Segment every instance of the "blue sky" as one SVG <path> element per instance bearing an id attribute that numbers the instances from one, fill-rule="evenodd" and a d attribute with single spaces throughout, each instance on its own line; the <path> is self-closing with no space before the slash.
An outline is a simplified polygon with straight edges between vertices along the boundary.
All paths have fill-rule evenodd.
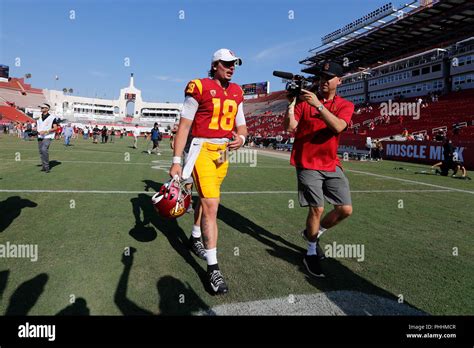
<path id="1" fill-rule="evenodd" d="M 236 1 L 192 0 L 136 0 L 0 0 L 0 64 L 10 65 L 10 76 L 20 77 L 27 73 L 33 74 L 30 83 L 36 87 L 54 89 L 73 88 L 76 95 L 94 97 L 118 98 L 120 88 L 127 86 L 131 71 L 135 74 L 135 86 L 141 89 L 145 101 L 164 102 L 182 102 L 184 86 L 188 80 L 206 76 L 212 53 L 223 46 L 232 50 L 245 61 L 236 71 L 233 81 L 240 84 L 270 80 L 272 92 L 284 88 L 281 80 L 272 76 L 272 70 L 299 72 L 302 67 L 298 62 L 309 55 L 308 50 L 320 45 L 322 36 L 356 19 L 388 2 L 381 0 L 242 0 Z M 21 67 L 14 66 L 17 56 L 21 59 Z M 127 57 L 131 60 L 129 68 L 124 63 Z M 289 11 L 294 11 L 294 19 L 289 19 Z M 76 19 L 69 19 L 73 10 Z M 398 8 L 400 3 L 392 2 Z M 60 76 L 55 82 L 54 75 Z M 178 17 L 184 14 L 184 20 Z"/>

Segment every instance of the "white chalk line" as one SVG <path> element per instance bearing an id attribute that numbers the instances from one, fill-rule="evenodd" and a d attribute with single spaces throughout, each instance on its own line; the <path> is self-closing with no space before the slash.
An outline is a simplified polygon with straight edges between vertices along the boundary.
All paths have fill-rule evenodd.
<path id="1" fill-rule="evenodd" d="M 98 194 L 154 194 L 154 191 L 134 191 L 112 190 L 53 190 L 31 189 L 32 190 L 24 189 L 0 189 L 0 193 L 75 193 Z M 354 190 L 350 193 L 417 193 L 446 193 L 453 192 L 450 190 Z M 297 194 L 297 191 L 225 191 L 220 193 L 223 195 L 239 195 L 262 194 Z"/>
<path id="2" fill-rule="evenodd" d="M 168 170 L 171 165 L 171 161 L 163 160 L 154 160 L 150 163 L 136 162 L 129 162 L 125 161 L 121 162 L 99 161 L 73 161 L 69 160 L 55 159 L 57 161 L 63 163 L 93 164 L 111 164 L 118 165 L 122 164 L 129 165 L 151 165 L 155 163 L 168 166 Z M 230 163 L 230 168 L 247 168 L 256 169 L 260 168 L 271 169 L 295 169 L 290 166 L 263 166 L 247 164 L 245 165 L 239 165 Z M 22 159 L 18 161 L 11 159 L 1 159 L 0 157 L 0 161 L 21 163 L 20 162 L 40 162 L 36 159 Z"/>
<path id="3" fill-rule="evenodd" d="M 442 186 L 413 180 L 398 178 L 385 175 L 377 174 L 361 171 L 355 170 L 345 169 L 345 171 L 353 173 L 362 174 L 381 178 L 390 179 L 402 182 L 421 185 L 432 187 L 445 190 L 474 194 L 474 191 L 460 189 Z M 271 157 L 283 159 L 281 155 L 274 155 L 266 153 L 262 151 L 258 152 Z M 287 157 L 289 158 L 289 154 Z"/>
<path id="4" fill-rule="evenodd" d="M 393 177 L 384 175 L 371 173 L 362 171 L 345 169 L 345 171 L 353 173 L 365 174 L 365 175 L 377 177 L 382 178 L 390 179 L 402 182 L 417 184 L 425 186 L 433 187 L 446 190 L 460 192 L 472 194 L 474 194 L 474 191 L 460 189 L 442 186 L 413 180 L 398 178 Z"/>

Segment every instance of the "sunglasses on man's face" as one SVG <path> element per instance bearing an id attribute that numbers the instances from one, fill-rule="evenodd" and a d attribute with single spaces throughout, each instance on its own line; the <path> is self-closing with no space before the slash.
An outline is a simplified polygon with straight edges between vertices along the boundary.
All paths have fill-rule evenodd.
<path id="1" fill-rule="evenodd" d="M 232 68 L 230 67 L 235 66 L 237 65 L 237 61 L 223 61 L 221 60 L 220 62 L 223 66 L 227 68 Z"/>

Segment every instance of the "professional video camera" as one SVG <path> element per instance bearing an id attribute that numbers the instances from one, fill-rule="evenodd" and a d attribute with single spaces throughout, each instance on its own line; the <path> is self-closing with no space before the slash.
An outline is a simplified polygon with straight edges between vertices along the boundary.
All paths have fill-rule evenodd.
<path id="1" fill-rule="evenodd" d="M 293 75 L 292 73 L 279 71 L 274 71 L 273 74 L 274 76 L 289 80 L 286 85 L 285 89 L 289 92 L 290 96 L 294 97 L 298 97 L 302 89 L 309 89 L 313 82 L 301 75 Z"/>

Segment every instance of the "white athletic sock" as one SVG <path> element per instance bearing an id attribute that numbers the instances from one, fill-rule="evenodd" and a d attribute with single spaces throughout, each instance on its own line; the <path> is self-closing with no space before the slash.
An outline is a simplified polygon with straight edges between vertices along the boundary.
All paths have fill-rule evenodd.
<path id="1" fill-rule="evenodd" d="M 201 227 L 196 225 L 193 225 L 192 234 L 193 237 L 196 238 L 200 238 L 201 236 Z"/>
<path id="2" fill-rule="evenodd" d="M 211 249 L 205 249 L 206 251 L 206 255 L 207 263 L 209 266 L 217 264 L 217 249 L 215 248 Z"/>
<path id="3" fill-rule="evenodd" d="M 315 242 L 308 242 L 307 256 L 308 255 L 317 255 L 316 246 L 317 243 Z"/>
<path id="4" fill-rule="evenodd" d="M 318 240 L 324 232 L 328 230 L 327 229 L 321 226 L 320 225 L 319 231 L 317 236 Z"/>

